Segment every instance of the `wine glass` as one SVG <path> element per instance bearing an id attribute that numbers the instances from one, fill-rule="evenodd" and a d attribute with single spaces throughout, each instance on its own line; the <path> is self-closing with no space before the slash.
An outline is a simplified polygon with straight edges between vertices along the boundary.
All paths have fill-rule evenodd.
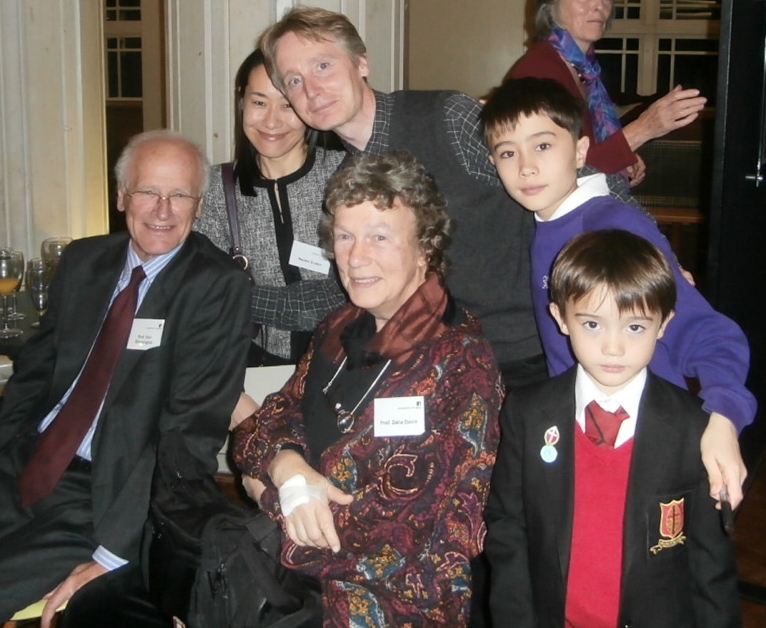
<path id="1" fill-rule="evenodd" d="M 52 237 L 43 241 L 41 247 L 41 258 L 50 261 L 52 271 L 55 271 L 65 247 L 73 240 L 69 237 Z"/>
<path id="2" fill-rule="evenodd" d="M 7 317 L 9 321 L 19 321 L 25 319 L 26 315 L 18 311 L 17 302 L 17 296 L 22 284 L 24 276 L 24 259 L 23 252 L 19 251 L 13 251 L 21 256 L 21 272 L 18 278 L 18 281 L 13 291 L 10 296 L 11 298 L 11 302 L 9 308 L 9 312 Z"/>
<path id="3" fill-rule="evenodd" d="M 30 326 L 37 329 L 40 325 L 40 318 L 44 312 L 47 306 L 48 296 L 48 291 L 52 275 L 51 267 L 48 260 L 37 258 L 28 261 L 26 275 L 26 287 L 33 305 L 38 314 L 38 320 Z"/>
<path id="4" fill-rule="evenodd" d="M 21 335 L 22 330 L 9 326 L 9 321 L 7 317 L 8 311 L 8 295 L 13 292 L 18 282 L 19 273 L 23 274 L 23 255 L 6 247 L 0 250 L 0 293 L 3 299 L 3 325 L 0 329 L 0 338 L 6 339 Z"/>

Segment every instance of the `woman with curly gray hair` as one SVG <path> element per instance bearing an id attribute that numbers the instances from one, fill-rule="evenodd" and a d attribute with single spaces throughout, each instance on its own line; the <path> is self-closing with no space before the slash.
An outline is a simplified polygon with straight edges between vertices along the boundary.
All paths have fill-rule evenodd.
<path id="1" fill-rule="evenodd" d="M 446 211 L 446 202 L 437 189 L 433 179 L 418 160 L 408 152 L 401 150 L 382 155 L 361 155 L 352 159 L 348 166 L 337 171 L 328 182 L 323 219 L 320 223 L 320 238 L 329 255 L 334 257 L 333 244 L 333 228 L 336 210 L 341 206 L 353 207 L 369 202 L 380 211 L 402 207 L 409 209 L 415 220 L 415 238 L 427 261 L 427 270 L 444 276 L 447 266 L 445 251 L 448 245 L 451 223 Z"/>
<path id="2" fill-rule="evenodd" d="M 282 563 L 318 579 L 323 587 L 324 626 L 467 625 L 471 592 L 471 559 L 481 551 L 484 535 L 482 514 L 498 439 L 497 419 L 503 391 L 489 343 L 481 337 L 477 320 L 456 305 L 442 284 L 449 224 L 444 201 L 424 167 L 405 151 L 356 157 L 329 179 L 322 233 L 352 303 L 331 314 L 317 329 L 309 350 L 282 391 L 267 398 L 262 407 L 235 430 L 235 458 L 244 475 L 245 488 L 285 527 Z"/>

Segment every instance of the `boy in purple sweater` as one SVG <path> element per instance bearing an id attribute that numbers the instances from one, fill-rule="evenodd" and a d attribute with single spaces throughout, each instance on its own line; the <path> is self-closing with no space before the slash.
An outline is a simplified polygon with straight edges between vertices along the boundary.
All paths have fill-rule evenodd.
<path id="1" fill-rule="evenodd" d="M 481 114 L 485 141 L 504 187 L 512 198 L 535 214 L 535 233 L 531 247 L 531 288 L 536 321 L 546 356 L 550 375 L 558 375 L 576 363 L 566 338 L 559 330 L 549 311 L 548 278 L 556 255 L 571 238 L 581 232 L 608 229 L 631 231 L 655 244 L 673 265 L 678 287 L 676 314 L 658 345 L 649 366 L 653 372 L 679 386 L 686 387 L 686 377 L 698 380 L 704 410 L 711 415 L 701 443 L 702 457 L 710 480 L 711 496 L 717 499 L 723 487 L 727 485 L 732 504 L 735 508 L 742 499 L 741 486 L 746 474 L 739 450 L 737 435 L 754 417 L 756 406 L 755 398 L 744 386 L 749 365 L 749 348 L 744 334 L 734 322 L 715 311 L 682 275 L 667 241 L 649 216 L 640 210 L 610 197 L 604 175 L 597 174 L 577 179 L 577 169 L 584 165 L 590 139 L 581 136 L 581 104 L 556 82 L 548 79 L 525 78 L 507 81 L 491 92 Z"/>

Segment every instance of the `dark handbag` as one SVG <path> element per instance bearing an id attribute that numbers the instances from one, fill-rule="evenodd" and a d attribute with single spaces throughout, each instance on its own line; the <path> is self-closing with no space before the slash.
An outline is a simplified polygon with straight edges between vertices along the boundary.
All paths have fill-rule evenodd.
<path id="1" fill-rule="evenodd" d="M 148 587 L 154 603 L 163 612 L 179 619 L 191 628 L 285 628 L 321 626 L 321 599 L 319 587 L 315 581 L 281 565 L 279 560 L 281 545 L 281 529 L 268 515 L 253 508 L 240 507 L 230 502 L 212 477 L 200 469 L 199 463 L 189 455 L 179 433 L 172 430 L 161 437 L 153 488 L 154 494 L 150 513 L 153 531 L 148 564 Z"/>
<path id="2" fill-rule="evenodd" d="M 234 166 L 233 162 L 222 163 L 221 170 L 221 174 L 230 234 L 230 254 L 232 258 L 246 273 L 251 283 L 254 283 L 254 278 L 252 272 L 249 268 L 249 260 L 244 254 L 241 247 L 241 243 L 235 191 Z"/>

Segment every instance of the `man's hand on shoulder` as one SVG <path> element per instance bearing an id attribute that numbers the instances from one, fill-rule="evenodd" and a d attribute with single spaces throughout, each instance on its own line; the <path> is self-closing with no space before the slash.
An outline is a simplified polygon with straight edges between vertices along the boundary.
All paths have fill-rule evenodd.
<path id="1" fill-rule="evenodd" d="M 106 573 L 107 569 L 95 561 L 91 561 L 79 565 L 73 569 L 69 576 L 63 581 L 53 590 L 44 597 L 47 601 L 45 608 L 41 617 L 41 628 L 50 628 L 51 622 L 58 608 L 63 604 L 69 601 L 76 591 L 92 580 Z"/>

